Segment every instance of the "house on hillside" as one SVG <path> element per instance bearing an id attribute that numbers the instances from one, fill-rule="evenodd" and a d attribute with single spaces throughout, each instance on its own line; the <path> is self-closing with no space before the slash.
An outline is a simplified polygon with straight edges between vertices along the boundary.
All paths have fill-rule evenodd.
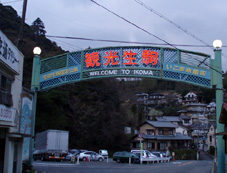
<path id="1" fill-rule="evenodd" d="M 182 120 L 178 117 L 180 116 L 164 116 L 160 117 L 156 117 L 157 121 L 170 122 L 176 125 L 178 125 L 182 124 Z"/>
<path id="2" fill-rule="evenodd" d="M 206 108 L 206 115 L 208 119 L 209 122 L 216 122 L 216 103 L 213 101 L 209 103 Z"/>
<path id="3" fill-rule="evenodd" d="M 134 149 L 140 149 L 140 140 L 143 144 L 143 148 L 151 151 L 160 150 L 164 151 L 168 149 L 168 147 L 171 147 L 175 149 L 178 148 L 187 148 L 188 146 L 191 142 L 192 138 L 186 135 L 182 135 L 181 133 L 176 133 L 176 128 L 178 127 L 170 122 L 153 121 L 149 121 L 147 120 L 139 126 L 139 131 L 141 138 L 137 135 L 135 135 L 132 139 L 131 144 L 131 148 Z"/>
<path id="4" fill-rule="evenodd" d="M 145 103 L 145 105 L 152 107 L 156 107 L 157 106 L 166 104 L 166 100 L 165 95 L 158 93 L 151 93 L 153 94 L 149 94 L 147 99 Z"/>
<path id="5" fill-rule="evenodd" d="M 181 119 L 183 127 L 184 126 L 188 126 L 192 125 L 192 118 L 186 115 L 183 114 L 178 117 Z M 182 113 L 184 111 L 183 109 Z M 186 112 L 186 111 L 185 110 L 185 112 Z"/>
<path id="6" fill-rule="evenodd" d="M 143 104 L 143 106 L 146 102 L 148 98 L 148 95 L 150 94 L 144 93 L 139 93 L 137 94 L 136 95 L 136 100 L 138 104 Z"/>
<path id="7" fill-rule="evenodd" d="M 192 123 L 199 121 L 204 123 L 208 123 L 207 115 L 206 114 L 206 110 L 207 104 L 197 103 L 188 103 L 190 104 L 185 104 L 185 109 L 183 110 L 178 111 L 179 114 L 180 112 L 180 116 L 186 116 L 191 118 L 192 119 Z"/>
<path id="8" fill-rule="evenodd" d="M 206 124 L 199 122 L 195 122 L 197 123 L 194 123 L 190 126 L 188 126 L 189 131 L 189 135 L 192 137 L 193 143 L 197 144 L 200 143 L 204 143 L 204 141 L 207 137 L 207 134 L 209 130 L 209 128 L 207 122 Z"/>
<path id="9" fill-rule="evenodd" d="M 183 104 L 197 103 L 198 101 L 197 96 L 194 92 L 191 92 L 187 93 L 184 97 L 185 101 L 184 99 Z"/>
<path id="10" fill-rule="evenodd" d="M 189 134 L 187 132 L 188 129 L 185 127 L 183 125 L 182 119 L 178 116 L 164 116 L 160 117 L 156 117 L 157 121 L 167 122 L 171 122 L 172 124 L 176 125 L 176 133 L 180 133 L 184 135 L 185 135 Z"/>
<path id="11" fill-rule="evenodd" d="M 210 122 L 208 126 L 209 128 L 207 135 L 206 141 L 205 141 L 208 147 L 209 150 L 210 146 L 216 147 L 217 142 L 216 139 L 216 135 L 217 131 L 216 126 L 216 122 L 212 122 L 211 124 Z"/>

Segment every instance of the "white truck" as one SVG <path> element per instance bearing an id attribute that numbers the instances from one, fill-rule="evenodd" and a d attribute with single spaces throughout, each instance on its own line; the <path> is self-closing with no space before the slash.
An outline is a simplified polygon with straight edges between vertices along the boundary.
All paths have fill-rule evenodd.
<path id="1" fill-rule="evenodd" d="M 68 145 L 69 137 L 69 133 L 68 131 L 56 130 L 47 130 L 43 132 L 41 132 L 36 134 L 35 141 L 35 149 L 33 153 L 33 159 L 35 160 L 39 159 L 43 161 L 46 160 L 60 160 L 58 161 L 64 160 L 68 152 Z"/>

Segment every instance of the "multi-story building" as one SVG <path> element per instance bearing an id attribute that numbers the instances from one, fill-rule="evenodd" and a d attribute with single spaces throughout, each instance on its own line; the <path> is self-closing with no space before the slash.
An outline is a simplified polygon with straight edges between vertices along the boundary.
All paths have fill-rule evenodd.
<path id="1" fill-rule="evenodd" d="M 183 105 L 184 104 L 197 103 L 198 102 L 197 95 L 194 93 L 192 92 L 187 93 L 184 97 Z"/>
<path id="2" fill-rule="evenodd" d="M 24 58 L 22 54 L 0 30 L 0 172 L 22 172 L 22 156 L 23 140 L 23 136 L 19 132 L 20 119 L 21 111 L 21 97 L 23 88 L 22 87 L 23 66 Z"/>
<path id="3" fill-rule="evenodd" d="M 209 122 L 216 122 L 216 103 L 213 101 L 209 103 L 206 108 L 206 115 L 208 119 Z"/>
<path id="4" fill-rule="evenodd" d="M 176 130 L 177 126 L 169 122 L 149 121 L 148 120 L 146 121 L 140 125 L 139 130 L 139 135 L 140 136 L 136 135 L 132 138 L 132 143 L 131 147 L 134 149 L 139 149 L 140 147 L 140 140 L 143 144 L 143 148 L 151 151 L 154 150 L 161 150 L 165 151 L 169 148 L 167 147 L 178 148 L 187 148 L 191 141 L 191 137 L 184 135 L 180 133 L 176 133 Z"/>

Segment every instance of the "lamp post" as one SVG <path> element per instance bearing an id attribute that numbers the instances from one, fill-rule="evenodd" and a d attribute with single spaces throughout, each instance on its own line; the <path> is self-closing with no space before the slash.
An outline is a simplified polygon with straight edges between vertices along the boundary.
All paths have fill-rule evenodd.
<path id="1" fill-rule="evenodd" d="M 214 59 L 211 59 L 212 71 L 212 82 L 215 87 L 216 91 L 216 119 L 217 133 L 225 131 L 224 130 L 224 124 L 220 124 L 219 121 L 221 111 L 223 102 L 223 91 L 222 74 L 222 70 L 221 51 L 222 44 L 221 40 L 216 40 L 213 42 L 215 57 Z M 224 173 L 225 171 L 225 158 L 224 141 L 221 135 L 218 135 L 217 138 L 217 153 L 218 169 L 218 173 Z"/>
<path id="2" fill-rule="evenodd" d="M 33 66 L 32 75 L 31 90 L 34 91 L 34 100 L 32 121 L 32 137 L 30 143 L 30 165 L 34 164 L 33 163 L 33 152 L 34 144 L 35 126 L 36 109 L 37 99 L 37 93 L 39 89 L 40 73 L 40 59 L 41 49 L 39 47 L 35 47 L 33 50 L 34 55 Z"/>

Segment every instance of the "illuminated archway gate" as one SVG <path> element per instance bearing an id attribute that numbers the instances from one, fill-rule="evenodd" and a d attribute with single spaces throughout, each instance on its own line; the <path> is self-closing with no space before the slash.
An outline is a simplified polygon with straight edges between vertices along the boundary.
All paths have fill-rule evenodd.
<path id="1" fill-rule="evenodd" d="M 91 79 L 107 77 L 148 77 L 160 79 L 172 80 L 184 82 L 209 88 L 212 88 L 210 62 L 210 55 L 194 52 L 176 49 L 157 47 L 136 47 L 109 47 L 83 50 L 83 51 L 72 52 L 57 56 L 41 60 L 40 73 L 39 90 L 43 90 L 59 86 L 65 84 Z"/>

